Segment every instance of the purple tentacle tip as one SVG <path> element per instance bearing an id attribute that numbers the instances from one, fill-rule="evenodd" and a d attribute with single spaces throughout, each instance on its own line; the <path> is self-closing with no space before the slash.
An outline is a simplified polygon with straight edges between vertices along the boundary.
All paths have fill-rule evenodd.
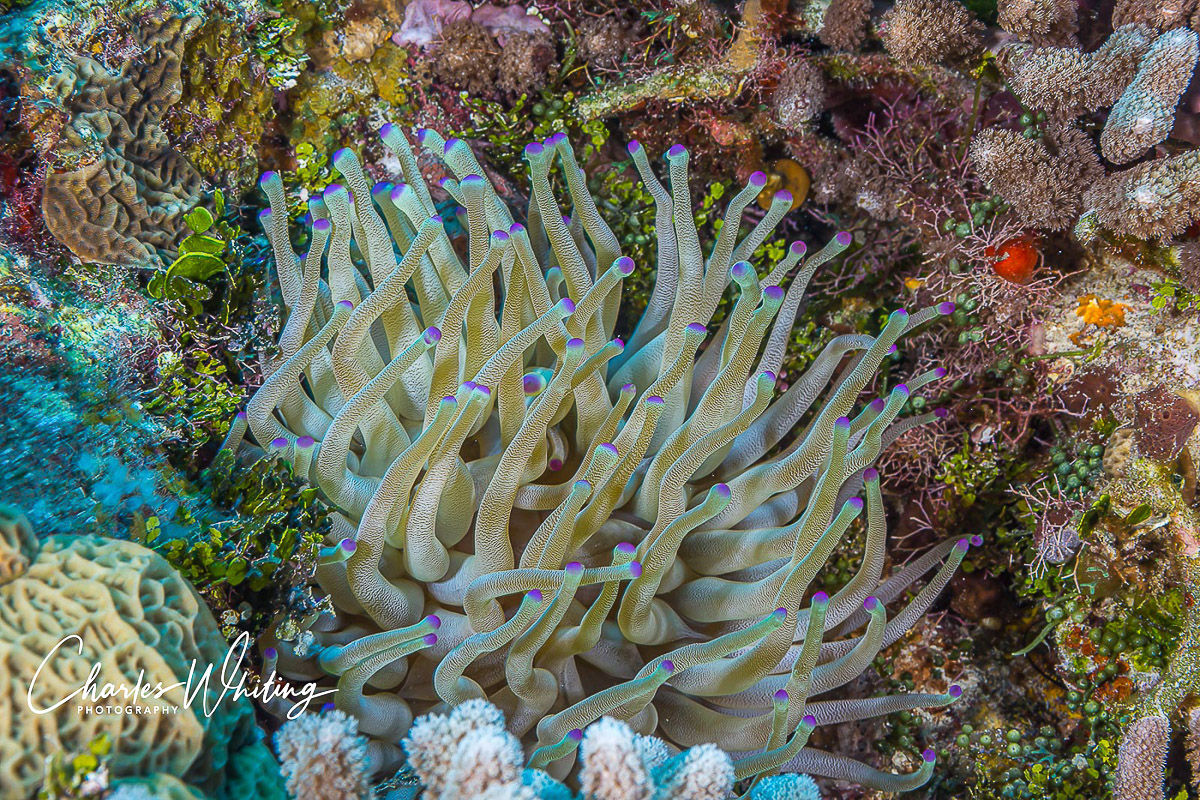
<path id="1" fill-rule="evenodd" d="M 829 602 L 829 596 L 826 592 L 822 591 L 818 591 L 813 595 L 812 600 L 812 604 L 823 604 Z"/>
<path id="2" fill-rule="evenodd" d="M 793 201 L 793 196 L 791 192 L 785 189 L 776 192 L 773 198 L 773 202 L 786 203 L 791 204 Z"/>
<path id="3" fill-rule="evenodd" d="M 955 544 L 956 549 L 964 552 L 969 549 L 969 540 L 965 538 L 958 540 Z"/>
<path id="4" fill-rule="evenodd" d="M 457 401 L 455 397 L 451 396 L 444 396 L 440 402 L 453 405 L 457 405 Z"/>
<path id="5" fill-rule="evenodd" d="M 462 179 L 461 183 L 463 184 L 479 182 L 483 182 L 483 178 L 481 176 L 474 174 L 469 174 Z M 446 143 L 449 145 L 449 142 Z"/>
<path id="6" fill-rule="evenodd" d="M 509 236 L 507 232 L 498 230 L 493 232 L 491 237 L 494 241 L 499 242 L 506 242 L 509 240 Z"/>
<path id="7" fill-rule="evenodd" d="M 665 404 L 665 400 L 660 396 L 654 395 L 646 398 L 645 402 L 655 405 L 661 405 Z"/>
<path id="8" fill-rule="evenodd" d="M 525 227 L 519 223 L 513 223 L 510 227 L 508 231 L 511 236 L 526 231 Z"/>
<path id="9" fill-rule="evenodd" d="M 625 346 L 625 341 L 619 337 L 612 339 L 612 344 L 614 344 L 618 349 L 623 350 Z"/>
<path id="10" fill-rule="evenodd" d="M 432 326 L 425 330 L 424 334 L 424 338 L 427 343 L 432 344 L 439 342 L 442 336 L 440 329 L 436 327 Z"/>
<path id="11" fill-rule="evenodd" d="M 765 296 L 773 301 L 779 301 L 783 299 L 784 293 L 783 289 L 778 286 L 769 286 L 764 291 L 764 296 Z"/>
<path id="12" fill-rule="evenodd" d="M 945 408 L 937 408 L 932 412 L 936 418 L 943 419 L 947 418 L 949 415 L 949 410 Z"/>
<path id="13" fill-rule="evenodd" d="M 313 226 L 314 230 L 323 231 L 328 231 L 331 227 L 331 220 L 323 218 L 322 219 L 318 219 L 313 222 Z"/>
<path id="14" fill-rule="evenodd" d="M 438 640 L 438 635 L 431 633 L 422 637 L 422 640 L 425 645 L 430 646 L 435 645 Z"/>
<path id="15" fill-rule="evenodd" d="M 573 489 L 577 489 L 583 491 L 590 492 L 593 488 L 591 483 L 588 480 L 580 479 L 573 484 Z"/>
<path id="16" fill-rule="evenodd" d="M 932 763 L 936 761 L 936 755 L 932 749 L 927 749 L 922 753 L 924 761 L 928 763 Z"/>
<path id="17" fill-rule="evenodd" d="M 799 240 L 792 243 L 789 249 L 794 255 L 801 256 L 805 254 L 807 250 L 807 245 L 802 241 Z"/>
<path id="18" fill-rule="evenodd" d="M 552 471 L 560 471 L 563 466 L 563 462 L 559 459 L 553 458 L 548 461 L 548 468 Z"/>
<path id="19" fill-rule="evenodd" d="M 273 647 L 267 647 L 264 651 L 264 658 L 269 659 L 275 659 L 279 656 L 277 650 Z"/>
<path id="20" fill-rule="evenodd" d="M 574 313 L 576 306 L 575 302 L 568 298 L 564 298 L 559 302 L 565 310 L 569 313 Z"/>
<path id="21" fill-rule="evenodd" d="M 429 217 L 429 221 L 438 224 L 443 224 L 444 220 L 442 216 L 438 214 L 436 214 Z"/>
<path id="22" fill-rule="evenodd" d="M 869 404 L 869 408 L 873 411 L 877 413 L 882 412 L 886 405 L 885 401 L 881 398 L 877 398 Z"/>
<path id="23" fill-rule="evenodd" d="M 623 256 L 615 260 L 614 264 L 623 275 L 627 276 L 632 274 L 635 266 L 634 262 L 631 258 Z"/>
<path id="24" fill-rule="evenodd" d="M 857 497 L 853 497 L 847 501 L 847 505 L 856 510 L 861 510 L 864 506 L 864 502 L 862 498 Z"/>
<path id="25" fill-rule="evenodd" d="M 599 449 L 603 449 L 610 452 L 614 455 L 619 455 L 619 452 L 615 445 L 611 443 L 603 443 L 597 447 Z"/>
<path id="26" fill-rule="evenodd" d="M 264 184 L 270 181 L 272 181 L 278 178 L 278 172 L 271 170 L 265 172 L 261 175 L 259 180 L 260 184 Z"/>
<path id="27" fill-rule="evenodd" d="M 815 717 L 811 714 L 805 716 L 802 721 L 807 726 L 814 729 L 817 725 L 817 721 Z"/>
<path id="28" fill-rule="evenodd" d="M 555 146 L 567 140 L 567 138 L 565 134 L 561 132 L 554 132 L 546 141 L 547 143 Z"/>
<path id="29" fill-rule="evenodd" d="M 893 393 L 899 393 L 905 395 L 910 394 L 910 388 L 905 384 L 900 384 L 893 389 Z"/>
<path id="30" fill-rule="evenodd" d="M 731 493 L 730 487 L 724 483 L 719 483 L 712 487 L 712 491 L 716 494 L 722 497 L 729 497 Z"/>
<path id="31" fill-rule="evenodd" d="M 567 343 L 567 349 L 582 349 L 585 347 L 585 343 L 583 339 L 577 338 L 570 338 Z"/>
<path id="32" fill-rule="evenodd" d="M 872 611 L 879 606 L 879 602 L 877 598 L 873 596 L 868 596 L 864 601 L 863 605 L 865 610 Z"/>
<path id="33" fill-rule="evenodd" d="M 970 541 L 971 545 L 977 547 L 982 546 L 983 542 L 983 536 L 976 534 L 970 537 Z"/>
<path id="34" fill-rule="evenodd" d="M 523 390 L 528 394 L 536 393 L 542 389 L 542 380 L 540 376 L 533 374 L 526 374 L 523 379 Z"/>
<path id="35" fill-rule="evenodd" d="M 565 565 L 564 569 L 566 572 L 577 573 L 581 573 L 584 568 L 581 562 L 570 562 Z"/>
<path id="36" fill-rule="evenodd" d="M 765 173 L 761 171 L 756 171 L 749 176 L 749 183 L 753 186 L 760 188 L 766 185 L 767 181 L 767 177 Z"/>
<path id="37" fill-rule="evenodd" d="M 348 310 L 351 310 L 355 307 L 353 301 L 347 300 L 340 300 L 336 305 L 341 308 Z"/>
<path id="38" fill-rule="evenodd" d="M 581 740 L 583 735 L 582 730 L 578 729 L 573 729 L 566 734 L 571 740 L 577 742 Z"/>
<path id="39" fill-rule="evenodd" d="M 260 210 L 258 214 L 258 218 L 261 222 L 261 220 L 268 220 L 272 219 L 272 212 L 270 208 L 265 208 Z"/>
<path id="40" fill-rule="evenodd" d="M 537 589 L 533 589 L 527 593 L 526 597 L 531 600 L 538 603 L 542 602 L 543 596 L 541 591 Z"/>
<path id="41" fill-rule="evenodd" d="M 339 148 L 333 155 L 333 159 L 336 163 L 336 161 L 345 157 L 354 155 L 353 151 L 348 148 Z"/>
<path id="42" fill-rule="evenodd" d="M 385 137 L 389 136 L 395 127 L 394 123 L 389 122 L 383 124 L 380 129 L 379 132 L 382 137 Z"/>
<path id="43" fill-rule="evenodd" d="M 838 418 L 835 422 L 835 426 L 842 428 L 849 428 L 851 424 L 850 418 L 843 416 Z"/>
<path id="44" fill-rule="evenodd" d="M 686 327 L 687 332 L 705 335 L 707 334 L 707 330 L 705 326 L 699 323 L 689 323 Z"/>
<path id="45" fill-rule="evenodd" d="M 322 707 L 322 712 L 327 712 L 335 710 L 336 707 L 334 703 L 330 702 L 326 702 Z"/>
<path id="46" fill-rule="evenodd" d="M 938 304 L 936 308 L 939 314 L 946 315 L 952 314 L 956 310 L 956 305 L 954 302 L 946 301 Z"/>
<path id="47" fill-rule="evenodd" d="M 423 142 L 426 137 L 432 132 L 428 129 L 422 128 L 418 128 L 415 133 L 418 142 Z"/>
<path id="48" fill-rule="evenodd" d="M 309 448 L 314 446 L 315 440 L 309 436 L 300 436 L 296 442 L 297 446 L 301 448 Z"/>
<path id="49" fill-rule="evenodd" d="M 659 667 L 667 672 L 673 672 L 675 668 L 673 661 L 669 660 L 664 660 L 660 663 Z"/>
<path id="50" fill-rule="evenodd" d="M 633 154 L 640 150 L 641 148 L 640 142 L 636 140 L 631 140 L 627 145 L 627 149 L 630 154 Z"/>
<path id="51" fill-rule="evenodd" d="M 781 607 L 776 609 L 772 613 L 773 615 L 782 617 L 786 619 L 788 612 L 786 608 Z"/>
<path id="52" fill-rule="evenodd" d="M 677 158 L 687 154 L 686 148 L 681 144 L 674 144 L 667 152 L 667 156 L 670 158 Z"/>
<path id="53" fill-rule="evenodd" d="M 248 417 L 246 411 L 241 411 L 236 414 L 236 419 L 241 420 L 246 420 Z"/>
<path id="54" fill-rule="evenodd" d="M 630 392 L 636 392 L 637 386 L 631 383 L 627 383 L 621 387 L 621 393 Z"/>
<path id="55" fill-rule="evenodd" d="M 838 244 L 845 247 L 850 245 L 853 237 L 848 231 L 841 231 L 836 234 L 835 239 Z"/>
<path id="56" fill-rule="evenodd" d="M 963 692 L 962 687 L 956 684 L 955 684 L 951 686 L 950 685 L 948 693 L 951 697 L 957 698 L 961 696 Z"/>
<path id="57" fill-rule="evenodd" d="M 281 449 L 289 446 L 289 440 L 283 437 L 279 437 L 271 440 L 271 447 L 277 448 Z"/>
<path id="58" fill-rule="evenodd" d="M 775 373 L 771 371 L 765 371 L 760 374 L 760 378 L 766 381 L 773 382 L 777 380 L 777 377 Z"/>
<path id="59" fill-rule="evenodd" d="M 750 264 L 745 261 L 740 261 L 731 266 L 731 275 L 735 278 L 745 278 L 753 274 L 753 270 Z"/>
<path id="60" fill-rule="evenodd" d="M 528 157 L 541 155 L 544 151 L 542 144 L 538 142 L 532 142 L 525 147 L 525 155 Z"/>
<path id="61" fill-rule="evenodd" d="M 334 183 L 326 187 L 323 193 L 323 196 L 327 197 L 331 195 L 346 191 L 342 185 Z"/>
<path id="62" fill-rule="evenodd" d="M 892 344 L 887 351 L 887 354 L 890 355 L 895 354 L 898 350 L 897 344 Z"/>
<path id="63" fill-rule="evenodd" d="M 789 699 L 789 693 L 784 689 L 779 689 L 774 694 L 774 700 L 781 702 L 787 702 Z"/>
<path id="64" fill-rule="evenodd" d="M 458 145 L 463 144 L 462 140 L 453 137 L 446 140 L 444 147 L 444 153 L 448 153 L 450 150 Z"/>
<path id="65" fill-rule="evenodd" d="M 464 382 L 461 386 L 462 389 L 470 391 L 477 387 L 477 384 L 473 381 L 468 380 Z"/>
<path id="66" fill-rule="evenodd" d="M 435 630 L 439 629 L 442 623 L 440 619 L 437 615 L 430 615 L 425 618 L 425 622 L 426 622 Z"/>
<path id="67" fill-rule="evenodd" d="M 936 378 L 942 378 L 946 376 L 948 372 L 946 368 L 942 367 L 936 367 L 934 373 Z"/>
<path id="68" fill-rule="evenodd" d="M 879 480 L 879 473 L 874 467 L 865 469 L 863 475 L 864 481 L 870 482 Z"/>
<path id="69" fill-rule="evenodd" d="M 643 573 L 643 567 L 641 563 L 637 561 L 633 561 L 628 564 L 630 573 L 633 578 L 640 578 Z"/>
<path id="70" fill-rule="evenodd" d="M 631 553 L 636 552 L 636 546 L 631 543 L 627 542 L 620 542 L 616 547 L 616 549 L 624 553 Z"/>
<path id="71" fill-rule="evenodd" d="M 491 393 L 490 388 L 484 385 L 476 385 L 473 390 L 474 391 L 479 393 L 485 397 L 490 397 Z"/>

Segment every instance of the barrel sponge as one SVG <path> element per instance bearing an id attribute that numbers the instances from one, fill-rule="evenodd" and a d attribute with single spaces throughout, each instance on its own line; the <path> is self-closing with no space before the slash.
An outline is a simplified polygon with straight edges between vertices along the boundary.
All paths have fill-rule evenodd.
<path id="1" fill-rule="evenodd" d="M 278 772 L 263 744 L 248 701 L 227 696 L 217 705 L 222 690 L 220 671 L 228 650 L 215 621 L 194 590 L 161 556 L 137 544 L 94 536 L 50 536 L 21 573 L 0 585 L 0 725 L 16 734 L 0 739 L 0 797 L 30 796 L 41 781 L 45 759 L 54 752 L 80 753 L 94 737 L 107 733 L 114 746 L 108 764 L 113 778 L 169 774 L 180 776 L 212 798 L 226 797 L 231 791 L 227 778 L 246 761 L 233 756 L 243 749 L 256 750 L 256 769 L 279 783 Z M 134 704 L 122 695 L 92 703 L 80 695 L 47 713 L 35 714 L 29 705 L 45 710 L 83 686 L 94 664 L 100 665 L 96 685 L 113 684 L 135 687 L 143 670 L 142 684 L 172 686 L 161 698 L 136 701 L 141 706 L 178 706 L 177 713 L 104 713 L 100 707 Z M 213 679 L 188 709 L 184 703 L 184 688 L 194 661 L 199 677 L 213 663 Z M 5 524 L 1 538 L 6 553 L 15 540 L 11 533 L 28 527 Z M 269 789 L 256 796 L 283 796 Z M 204 699 L 212 715 L 205 717 Z"/>

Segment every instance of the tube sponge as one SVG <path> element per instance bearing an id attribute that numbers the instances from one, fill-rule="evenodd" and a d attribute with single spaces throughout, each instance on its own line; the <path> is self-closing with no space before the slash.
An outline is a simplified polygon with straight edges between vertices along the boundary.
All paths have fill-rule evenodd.
<path id="1" fill-rule="evenodd" d="M 513 775 L 512 743 L 489 734 L 477 742 L 507 766 L 450 765 L 470 730 L 500 727 L 524 748 L 528 767 L 563 779 L 582 757 L 581 782 L 601 779 L 587 767 L 589 747 L 622 747 L 628 774 L 610 776 L 631 785 L 664 769 L 705 798 L 729 779 L 770 773 L 805 755 L 807 737 L 815 725 L 879 713 L 877 699 L 827 712 L 815 697 L 843 686 L 926 612 L 965 552 L 950 541 L 881 586 L 886 530 L 874 462 L 885 442 L 922 419 L 896 420 L 911 391 L 898 385 L 875 405 L 861 395 L 900 336 L 953 306 L 892 313 L 882 333 L 835 338 L 806 374 L 777 396 L 775 372 L 812 271 L 852 245 L 844 233 L 806 259 L 798 245 L 776 266 L 749 263 L 792 203 L 778 192 L 765 216 L 743 233 L 742 213 L 763 187 L 757 175 L 732 200 L 716 243 L 702 249 L 693 214 L 686 148 L 675 146 L 665 155 L 665 185 L 639 143 L 629 150 L 657 205 L 658 265 L 638 265 L 623 257 L 564 135 L 527 145 L 531 201 L 518 223 L 465 143 L 421 129 L 415 140 L 454 175 L 442 186 L 462 205 L 466 242 L 453 242 L 436 210 L 405 131 L 391 124 L 380 132 L 404 172 L 394 185 L 370 190 L 354 153 L 341 150 L 333 162 L 345 181 L 312 203 L 308 253 L 297 257 L 280 221 L 288 216 L 274 178 L 263 181 L 273 210 L 264 218 L 288 312 L 280 361 L 247 407 L 246 425 L 226 447 L 260 447 L 293 463 L 339 511 L 315 577 L 332 610 L 298 626 L 281 622 L 260 644 L 276 650 L 280 676 L 339 686 L 335 701 L 371 740 L 371 768 L 394 769 L 406 754 L 432 799 L 445 794 L 448 774 L 479 792 Z M 857 577 L 832 595 L 809 595 L 816 576 L 858 518 L 866 519 L 868 554 Z M 624 278 L 639 269 L 656 271 L 657 286 L 628 343 L 614 335 Z M 890 788 L 898 779 L 821 756 L 812 768 Z M 883 607 L 930 573 L 926 586 L 889 618 Z M 736 296 L 731 313 L 713 334 L 708 325 L 727 290 Z M 651 733 L 683 748 L 713 743 L 678 762 Z M 785 687 L 792 698 L 785 717 L 777 718 L 770 695 Z M 945 695 L 914 695 L 916 705 L 945 705 Z M 447 722 L 411 722 L 428 711 Z M 924 771 L 903 777 L 904 785 L 928 779 Z"/>

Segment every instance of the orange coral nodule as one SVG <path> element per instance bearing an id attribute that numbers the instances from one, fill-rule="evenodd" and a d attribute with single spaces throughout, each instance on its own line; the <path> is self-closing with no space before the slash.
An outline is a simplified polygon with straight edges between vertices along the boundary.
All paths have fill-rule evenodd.
<path id="1" fill-rule="evenodd" d="M 1075 312 L 1077 316 L 1082 318 L 1085 324 L 1091 324 L 1101 327 L 1122 327 L 1125 323 L 1125 314 L 1126 308 L 1124 304 L 1101 298 L 1097 298 L 1094 294 L 1087 294 L 1078 298 L 1078 306 Z"/>
<path id="2" fill-rule="evenodd" d="M 1013 283 L 1022 284 L 1028 283 L 1031 279 L 1038 262 L 1040 254 L 1032 239 L 1025 237 L 1020 237 L 1005 242 L 997 252 L 1000 257 L 993 265 L 993 269 L 998 276 Z"/>

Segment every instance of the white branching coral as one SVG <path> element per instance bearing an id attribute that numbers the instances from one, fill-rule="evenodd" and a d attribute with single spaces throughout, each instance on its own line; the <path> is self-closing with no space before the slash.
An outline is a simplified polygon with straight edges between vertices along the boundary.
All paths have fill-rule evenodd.
<path id="1" fill-rule="evenodd" d="M 312 223 L 305 255 L 292 251 L 282 180 L 270 173 L 261 181 L 272 206 L 264 215 L 287 315 L 276 361 L 225 446 L 287 459 L 337 508 L 335 530 L 322 553 L 314 587 L 332 609 L 299 627 L 281 622 L 260 642 L 279 676 L 338 688 L 333 700 L 370 738 L 370 769 L 397 768 L 415 714 L 451 712 L 445 724 L 415 726 L 404 748 L 432 798 L 444 796 L 446 775 L 478 788 L 512 774 L 512 742 L 473 733 L 501 725 L 525 749 L 526 767 L 563 777 L 573 769 L 582 731 L 606 715 L 682 749 L 713 742 L 729 754 L 738 781 L 777 771 L 803 771 L 896 792 L 921 785 L 933 774 L 932 757 L 911 773 L 893 774 L 806 745 L 814 727 L 954 702 L 957 686 L 947 692 L 825 701 L 821 696 L 847 685 L 928 610 L 971 546 L 967 538 L 945 540 L 884 582 L 886 523 L 875 458 L 897 436 L 946 412 L 899 417 L 913 391 L 945 375 L 932 369 L 872 400 L 862 395 L 902 335 L 953 311 L 953 304 L 891 313 L 881 333 L 837 336 L 804 374 L 775 398 L 776 375 L 814 269 L 851 245 L 846 232 L 811 256 L 795 242 L 781 261 L 756 270 L 751 260 L 793 203 L 789 192 L 778 192 L 763 218 L 743 233 L 742 214 L 762 191 L 767 176 L 757 172 L 732 199 L 712 249 L 702 250 L 694 220 L 686 148 L 669 149 L 665 186 L 636 141 L 628 149 L 656 204 L 657 279 L 646 310 L 626 341 L 615 337 L 623 280 L 636 269 L 601 216 L 565 135 L 526 146 L 532 192 L 524 223 L 516 221 L 466 144 L 422 129 L 416 139 L 449 170 L 440 187 L 458 206 L 466 241 L 452 242 L 404 130 L 389 124 L 380 132 L 401 166 L 404 183 L 370 185 L 355 154 L 339 150 L 332 162 L 345 180 L 309 202 Z M 854 523 L 864 528 L 865 553 L 859 572 L 831 596 L 812 585 Z M 454 759 L 468 737 L 508 760 L 495 772 Z M 729 288 L 737 299 L 712 337 L 707 326 Z M 679 765 L 633 740 L 664 771 Z M 560 179 L 569 196 L 569 217 L 551 187 Z M 479 704 L 486 699 L 505 713 L 503 724 Z"/>
<path id="2" fill-rule="evenodd" d="M 1135 77 L 1112 108 L 1100 138 L 1101 151 L 1106 159 L 1117 164 L 1127 163 L 1141 156 L 1150 148 L 1166 139 L 1174 126 L 1176 106 L 1190 82 L 1200 51 L 1200 40 L 1195 32 L 1184 27 L 1164 33 L 1156 39 L 1141 62 Z"/>
<path id="3" fill-rule="evenodd" d="M 358 734 L 357 720 L 340 711 L 331 710 L 318 714 L 306 714 L 284 724 L 275 735 L 275 744 L 290 797 L 316 800 L 363 800 L 371 795 L 367 758 L 368 744 L 366 739 Z"/>
<path id="4" fill-rule="evenodd" d="M 939 64 L 967 58 L 978 52 L 982 45 L 981 36 L 983 26 L 966 7 L 954 0 L 899 0 L 881 18 L 880 35 L 886 49 L 891 56 L 904 65 Z"/>

